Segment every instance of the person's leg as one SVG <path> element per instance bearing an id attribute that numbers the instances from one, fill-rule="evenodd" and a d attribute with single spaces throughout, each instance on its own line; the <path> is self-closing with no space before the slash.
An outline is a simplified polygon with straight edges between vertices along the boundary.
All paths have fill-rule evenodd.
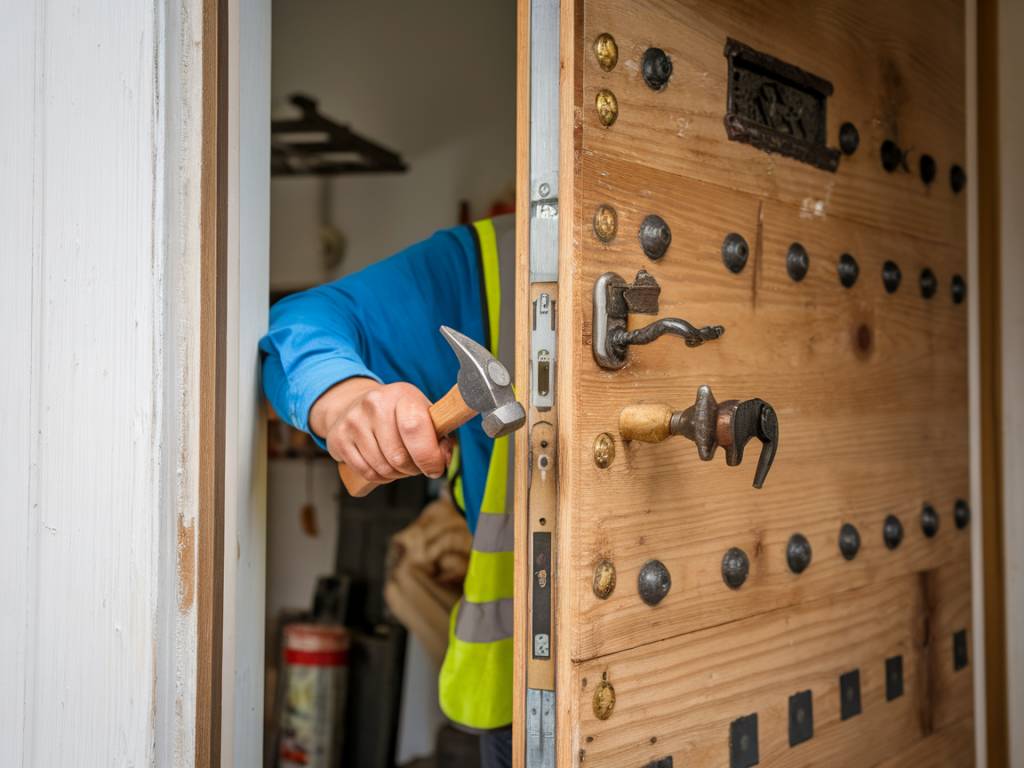
<path id="1" fill-rule="evenodd" d="M 480 740 L 481 768 L 512 768 L 512 729 L 510 728 L 492 731 L 481 734 Z"/>

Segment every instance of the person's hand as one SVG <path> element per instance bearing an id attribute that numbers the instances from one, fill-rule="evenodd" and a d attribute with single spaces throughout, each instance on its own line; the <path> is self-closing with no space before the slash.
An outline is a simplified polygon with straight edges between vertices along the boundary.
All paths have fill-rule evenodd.
<path id="1" fill-rule="evenodd" d="M 337 461 L 345 463 L 367 481 L 379 484 L 422 473 L 435 479 L 443 475 L 451 455 L 451 444 L 448 438 L 438 439 L 429 413 L 430 402 L 419 389 L 409 383 L 380 384 L 368 378 L 352 378 L 336 385 L 323 394 L 310 409 L 310 425 L 313 431 L 325 440 L 330 455 Z"/>

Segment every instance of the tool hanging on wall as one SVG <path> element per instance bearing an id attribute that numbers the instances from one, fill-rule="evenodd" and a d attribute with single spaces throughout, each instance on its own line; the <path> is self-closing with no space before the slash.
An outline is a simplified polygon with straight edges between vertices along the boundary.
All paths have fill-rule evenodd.
<path id="1" fill-rule="evenodd" d="M 337 123 L 317 112 L 317 100 L 302 94 L 293 94 L 289 101 L 301 110 L 301 118 L 273 120 L 271 124 L 271 175 L 338 175 L 360 173 L 405 172 L 407 167 L 400 155 L 352 131 L 348 126 Z"/>
<path id="2" fill-rule="evenodd" d="M 696 444 L 700 458 L 705 461 L 711 461 L 719 445 L 725 449 L 727 466 L 736 466 L 742 463 L 745 445 L 755 437 L 763 444 L 752 485 L 759 490 L 763 485 L 777 453 L 779 438 L 778 418 L 773 406 L 758 398 L 743 401 L 729 400 L 718 404 L 709 386 L 700 385 L 694 405 L 682 411 L 673 410 L 670 406 L 661 404 L 641 404 L 628 406 L 620 412 L 619 427 L 623 439 L 654 443 L 660 442 L 672 435 L 685 436 Z"/>

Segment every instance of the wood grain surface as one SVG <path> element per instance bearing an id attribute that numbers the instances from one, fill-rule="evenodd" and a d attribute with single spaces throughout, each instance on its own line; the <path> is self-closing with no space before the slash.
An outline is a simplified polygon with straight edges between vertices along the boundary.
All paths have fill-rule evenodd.
<path id="1" fill-rule="evenodd" d="M 952 668 L 952 632 L 970 628 L 970 529 L 954 525 L 954 501 L 968 498 L 966 305 L 953 302 L 952 279 L 966 273 L 966 195 L 951 190 L 949 168 L 965 161 L 963 10 L 961 4 L 833 0 L 827 3 L 581 0 L 563 5 L 563 131 L 563 182 L 559 333 L 559 542 L 558 618 L 559 760 L 566 765 L 641 765 L 673 754 L 677 765 L 728 765 L 729 722 L 759 711 L 762 765 L 875 765 L 903 754 L 921 764 L 972 764 L 971 672 Z M 850 120 L 860 131 L 860 148 L 832 173 L 726 139 L 727 38 L 733 38 L 832 81 L 836 91 L 828 101 L 828 145 L 836 146 L 839 123 Z M 719 401 L 760 397 L 775 406 L 780 426 L 779 453 L 763 490 L 751 489 L 758 445 L 751 442 L 743 465 L 727 468 L 721 450 L 712 462 L 700 462 L 694 444 L 678 436 L 653 445 L 619 438 L 619 415 L 626 405 L 666 403 L 680 410 L 692 404 L 700 384 L 710 385 Z M 629 364 L 617 371 L 602 370 L 592 358 L 592 288 L 599 275 L 613 270 L 629 281 L 644 268 L 661 284 L 659 316 L 726 326 L 725 337 L 692 349 L 670 336 L 630 351 Z M 790 749 L 785 724 L 788 695 L 808 688 L 815 692 L 815 738 Z M 659 214 L 671 228 L 672 242 L 664 258 L 651 262 L 640 249 L 637 230 L 647 214 Z M 671 572 L 671 590 L 655 608 L 639 600 L 639 568 L 654 558 Z M 673 76 L 665 90 L 654 92 L 640 78 L 640 58 L 650 45 L 672 57 Z M 863 715 L 838 721 L 838 674 L 861 668 Z M 720 561 L 729 547 L 741 547 L 750 559 L 750 576 L 737 591 L 723 584 Z M 906 694 L 893 703 L 884 700 L 884 658 L 903 654 Z M 748 264 L 736 275 L 723 265 L 721 246 L 727 233 L 740 233 L 750 246 Z M 786 543 L 797 532 L 811 541 L 813 561 L 800 576 L 787 566 Z M 599 68 L 590 44 L 603 31 L 616 37 L 620 61 L 609 73 Z M 619 232 L 608 244 L 597 239 L 590 223 L 599 204 L 616 209 Z M 618 698 L 608 721 L 593 716 L 592 690 L 606 675 Z M 616 565 L 617 587 L 607 600 L 593 594 L 593 568 L 604 559 Z M 601 88 L 615 92 L 619 119 L 608 129 L 598 121 L 593 101 Z M 615 460 L 606 470 L 594 465 L 593 440 L 604 431 L 615 436 Z M 843 523 L 856 525 L 863 543 L 856 559 L 847 562 L 837 547 Z M 880 163 L 880 144 L 887 138 L 906 151 L 906 168 L 887 173 Z M 786 255 L 793 242 L 806 248 L 810 268 L 800 282 L 787 275 Z M 847 253 L 859 264 L 859 278 L 851 288 L 841 286 L 836 262 Z M 902 522 L 904 538 L 895 550 L 883 543 L 883 521 L 892 514 Z M 881 274 L 886 261 L 897 263 L 903 277 L 896 292 L 886 291 Z M 934 538 L 924 535 L 920 513 L 933 504 L 941 522 Z M 929 186 L 917 174 L 922 153 L 933 155 L 939 170 Z M 936 277 L 937 291 L 926 299 L 920 286 L 926 268 Z M 652 322 L 655 316 L 634 315 L 630 329 Z"/>

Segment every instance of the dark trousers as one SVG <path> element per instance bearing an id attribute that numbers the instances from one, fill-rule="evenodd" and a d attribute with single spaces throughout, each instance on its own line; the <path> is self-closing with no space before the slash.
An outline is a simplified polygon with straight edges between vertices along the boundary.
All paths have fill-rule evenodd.
<path id="1" fill-rule="evenodd" d="M 512 728 L 484 732 L 480 737 L 481 768 L 512 768 Z"/>

